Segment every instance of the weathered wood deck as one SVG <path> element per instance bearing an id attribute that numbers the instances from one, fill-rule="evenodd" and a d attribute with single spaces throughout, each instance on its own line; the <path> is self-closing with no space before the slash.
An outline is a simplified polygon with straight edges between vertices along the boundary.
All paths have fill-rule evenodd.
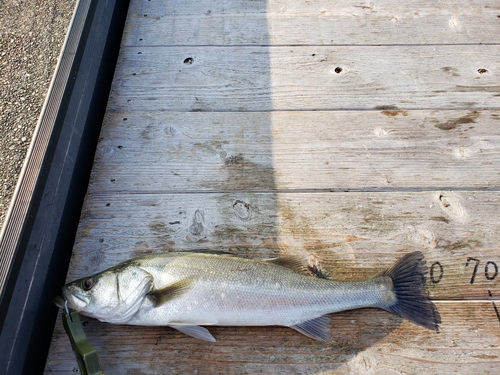
<path id="1" fill-rule="evenodd" d="M 373 1 L 208 1 L 136 1 L 132 2 L 95 163 L 67 280 L 85 276 L 144 253 L 200 248 L 221 249 L 256 258 L 294 252 L 316 254 L 334 278 L 353 280 L 371 276 L 387 267 L 405 251 L 423 250 L 430 266 L 429 290 L 443 318 L 440 333 L 430 332 L 382 311 L 368 309 L 335 314 L 331 328 L 334 344 L 319 343 L 284 327 L 211 327 L 217 343 L 201 342 L 171 329 L 115 326 L 87 318 L 86 333 L 96 348 L 105 374 L 352 373 L 415 374 L 479 373 L 496 375 L 500 367 L 500 119 L 500 7 L 496 1 Z M 77 367 L 67 338 L 58 321 L 45 373 L 70 373 Z"/>

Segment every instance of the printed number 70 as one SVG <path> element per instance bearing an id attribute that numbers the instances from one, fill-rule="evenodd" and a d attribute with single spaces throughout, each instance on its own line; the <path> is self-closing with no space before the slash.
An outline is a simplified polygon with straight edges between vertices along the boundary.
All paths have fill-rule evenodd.
<path id="1" fill-rule="evenodd" d="M 498 267 L 496 263 L 491 261 L 487 261 L 485 265 L 484 274 L 486 279 L 492 281 L 490 280 L 494 280 L 497 277 L 498 273 Z M 465 267 L 469 266 L 469 263 L 474 262 L 475 262 L 473 273 L 471 277 L 470 284 L 473 284 L 475 280 L 480 261 L 479 259 L 468 257 L 467 260 Z M 493 271 L 491 268 L 489 267 L 493 267 Z"/>

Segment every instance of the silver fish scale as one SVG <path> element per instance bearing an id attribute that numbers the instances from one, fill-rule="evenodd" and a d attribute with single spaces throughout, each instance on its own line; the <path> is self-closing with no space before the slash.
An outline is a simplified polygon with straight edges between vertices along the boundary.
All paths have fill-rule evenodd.
<path id="1" fill-rule="evenodd" d="M 156 325 L 167 325 L 172 322 L 196 324 L 239 325 L 279 325 L 292 326 L 298 323 L 333 312 L 362 307 L 379 305 L 390 290 L 390 281 L 385 282 L 383 277 L 359 282 L 340 282 L 310 277 L 272 263 L 222 255 L 191 254 L 179 256 L 167 256 L 145 257 L 136 264 L 153 276 L 155 289 L 159 289 L 183 279 L 191 277 L 195 279 L 194 285 L 185 293 L 158 307 L 146 299 L 139 311 L 127 324 Z"/>
<path id="2" fill-rule="evenodd" d="M 136 258 L 89 277 L 71 282 L 63 287 L 63 297 L 56 297 L 55 302 L 60 307 L 68 306 L 82 314 L 110 323 L 142 325 L 169 326 L 191 336 L 211 342 L 216 340 L 203 325 L 254 326 L 277 325 L 288 326 L 311 338 L 331 342 L 329 313 L 365 307 L 379 307 L 409 320 L 428 329 L 438 330 L 441 318 L 425 289 L 427 268 L 423 254 L 417 251 L 405 255 L 381 276 L 358 282 L 342 282 L 316 278 L 302 274 L 302 264 L 298 259 L 284 258 L 268 261 L 251 260 L 227 255 L 186 252 L 175 252 Z"/>

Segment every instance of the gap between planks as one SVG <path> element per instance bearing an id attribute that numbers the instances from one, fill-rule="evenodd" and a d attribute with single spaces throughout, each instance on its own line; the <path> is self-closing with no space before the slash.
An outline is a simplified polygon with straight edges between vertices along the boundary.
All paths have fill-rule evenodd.
<path id="1" fill-rule="evenodd" d="M 188 195 L 193 194 L 234 194 L 238 193 L 245 194 L 298 194 L 309 194 L 316 193 L 320 194 L 329 193 L 392 193 L 402 192 L 407 193 L 432 192 L 444 191 L 467 192 L 473 192 L 477 191 L 486 192 L 496 192 L 500 191 L 500 186 L 492 187 L 416 187 L 396 187 L 392 188 L 374 187 L 362 188 L 358 189 L 350 188 L 311 189 L 259 189 L 251 190 L 247 189 L 237 190 L 171 190 L 126 190 L 94 191 L 88 194 L 93 196 L 120 195 L 161 195 L 184 194 Z"/>
<path id="2" fill-rule="evenodd" d="M 144 48 L 157 47 L 164 48 L 180 48 L 203 47 L 225 48 L 232 47 L 239 48 L 272 47 L 285 48 L 308 47 L 358 47 L 362 48 L 369 47 L 417 47 L 428 46 L 432 47 L 439 46 L 455 46 L 459 47 L 464 46 L 499 46 L 500 43 L 493 43 L 440 43 L 424 44 L 420 43 L 408 44 L 389 44 L 385 43 L 369 44 L 345 44 L 347 43 L 339 44 L 232 44 L 228 45 L 222 44 L 152 44 L 130 45 L 126 45 L 123 47 Z"/>

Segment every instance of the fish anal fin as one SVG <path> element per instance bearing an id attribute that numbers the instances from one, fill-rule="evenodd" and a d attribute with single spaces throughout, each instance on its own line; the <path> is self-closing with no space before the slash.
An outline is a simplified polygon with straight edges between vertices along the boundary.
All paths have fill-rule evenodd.
<path id="1" fill-rule="evenodd" d="M 158 307 L 175 298 L 178 297 L 188 291 L 191 287 L 194 281 L 194 277 L 188 277 L 175 282 L 164 287 L 159 289 L 154 290 L 148 293 L 148 295 L 153 302 L 155 307 Z"/>
<path id="2" fill-rule="evenodd" d="M 324 315 L 317 318 L 306 321 L 290 327 L 307 336 L 311 338 L 319 341 L 328 342 L 332 342 L 332 338 L 329 332 L 330 328 L 331 319 L 329 315 Z"/>
<path id="3" fill-rule="evenodd" d="M 206 341 L 212 342 L 216 342 L 216 340 L 206 328 L 197 325 L 175 324 L 168 324 L 172 328 L 192 337 Z"/>

